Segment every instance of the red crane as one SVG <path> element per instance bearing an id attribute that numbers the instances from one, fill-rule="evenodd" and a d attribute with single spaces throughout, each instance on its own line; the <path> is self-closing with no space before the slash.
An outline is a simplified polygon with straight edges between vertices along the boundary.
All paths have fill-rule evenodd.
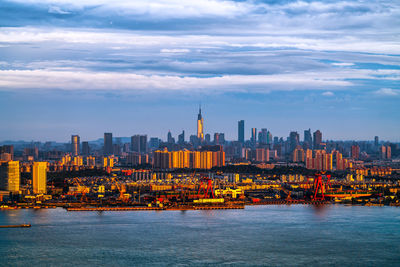
<path id="1" fill-rule="evenodd" d="M 200 198 L 210 198 L 210 192 L 212 198 L 215 198 L 213 187 L 213 180 L 208 177 L 202 177 L 200 181 L 200 186 L 199 188 L 197 197 Z M 202 192 L 202 195 L 199 194 Z"/>
<path id="2" fill-rule="evenodd" d="M 314 181 L 314 191 L 313 200 L 325 200 L 325 196 L 324 194 L 327 188 L 329 188 L 331 185 L 331 180 L 330 182 L 331 175 L 326 175 L 326 182 L 324 185 L 324 181 L 322 176 L 324 173 L 320 174 L 316 174 L 316 177 Z"/>

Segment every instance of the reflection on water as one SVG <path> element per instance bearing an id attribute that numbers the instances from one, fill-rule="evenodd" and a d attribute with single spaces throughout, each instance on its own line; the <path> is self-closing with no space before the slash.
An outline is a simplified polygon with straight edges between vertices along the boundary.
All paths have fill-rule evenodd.
<path id="1" fill-rule="evenodd" d="M 87 264 L 92 266 L 129 265 L 195 265 L 199 266 L 228 264 L 240 266 L 247 265 L 302 265 L 343 265 L 396 266 L 400 260 L 400 232 L 399 209 L 394 207 L 349 207 L 336 205 L 326 206 L 311 206 L 294 205 L 290 206 L 252 206 L 242 210 L 162 211 L 120 212 L 68 212 L 62 209 L 0 211 L 0 224 L 10 224 L 31 223 L 33 228 L 0 229 L 0 265 L 13 266 L 49 265 L 66 266 Z"/>

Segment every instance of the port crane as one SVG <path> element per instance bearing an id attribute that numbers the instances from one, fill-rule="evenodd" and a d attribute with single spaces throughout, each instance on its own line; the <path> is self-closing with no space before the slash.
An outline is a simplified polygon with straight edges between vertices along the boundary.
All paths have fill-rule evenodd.
<path id="1" fill-rule="evenodd" d="M 215 198 L 215 196 L 213 186 L 213 181 L 211 178 L 207 177 L 202 177 L 200 180 L 200 184 L 197 196 L 199 199 L 202 198 Z"/>

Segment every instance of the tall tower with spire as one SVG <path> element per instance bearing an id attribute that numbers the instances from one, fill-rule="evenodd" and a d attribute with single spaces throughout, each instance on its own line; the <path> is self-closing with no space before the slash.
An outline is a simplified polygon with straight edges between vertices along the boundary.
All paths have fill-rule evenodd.
<path id="1" fill-rule="evenodd" d="M 197 136 L 200 141 L 203 141 L 204 139 L 204 123 L 201 113 L 201 105 L 199 108 L 199 112 L 197 122 Z"/>

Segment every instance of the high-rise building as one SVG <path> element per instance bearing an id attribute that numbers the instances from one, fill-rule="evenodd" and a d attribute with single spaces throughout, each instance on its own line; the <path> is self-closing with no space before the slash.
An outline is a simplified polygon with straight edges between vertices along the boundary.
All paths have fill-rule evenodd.
<path id="1" fill-rule="evenodd" d="M 150 149 L 154 150 L 152 149 L 158 149 L 160 144 L 160 139 L 155 137 L 151 137 L 149 143 Z"/>
<path id="2" fill-rule="evenodd" d="M 319 149 L 320 147 L 321 142 L 322 144 L 322 135 L 321 131 L 317 130 L 317 131 L 313 133 L 313 141 L 314 139 L 313 148 L 315 149 Z"/>
<path id="3" fill-rule="evenodd" d="M 171 143 L 169 144 L 175 143 L 175 141 L 173 137 L 172 138 L 172 134 L 171 131 L 168 131 L 167 138 L 167 143 Z"/>
<path id="4" fill-rule="evenodd" d="M 104 133 L 104 155 L 112 155 L 113 153 L 113 140 L 112 133 Z"/>
<path id="5" fill-rule="evenodd" d="M 204 121 L 202 117 L 201 111 L 201 107 L 200 106 L 199 111 L 197 122 L 197 136 L 200 141 L 203 141 L 204 139 Z"/>
<path id="6" fill-rule="evenodd" d="M 305 130 L 304 133 L 304 143 L 306 143 L 306 145 L 308 148 L 312 148 L 313 142 L 312 144 L 312 140 L 311 129 L 307 129 L 309 130 Z"/>
<path id="7" fill-rule="evenodd" d="M 267 133 L 267 144 L 269 145 L 273 143 L 273 137 L 271 133 L 270 132 L 269 130 Z"/>
<path id="8" fill-rule="evenodd" d="M 259 131 L 259 135 L 258 139 L 260 144 L 267 144 L 268 142 L 268 133 L 269 133 L 267 129 L 266 128 L 262 128 L 260 132 Z"/>
<path id="9" fill-rule="evenodd" d="M 352 145 L 351 150 L 351 157 L 354 159 L 359 159 L 360 153 L 360 147 L 357 145 Z"/>
<path id="10" fill-rule="evenodd" d="M 289 139 L 290 141 L 290 152 L 294 151 L 294 150 L 299 144 L 299 134 L 297 132 L 293 131 L 291 132 L 290 133 Z"/>
<path id="11" fill-rule="evenodd" d="M 389 146 L 382 145 L 380 149 L 380 153 L 381 159 L 391 159 L 391 146 L 387 145 Z"/>
<path id="12" fill-rule="evenodd" d="M 245 140 L 245 135 L 244 124 L 244 120 L 240 120 L 239 122 L 238 120 L 238 141 L 243 144 Z"/>
<path id="13" fill-rule="evenodd" d="M 80 154 L 80 139 L 79 135 L 72 135 L 71 138 L 71 148 L 72 148 L 71 150 L 73 155 L 76 156 Z"/>
<path id="14" fill-rule="evenodd" d="M 183 145 L 185 142 L 185 132 L 186 131 L 182 130 L 182 133 L 178 135 L 178 144 Z"/>
<path id="15" fill-rule="evenodd" d="M 13 145 L 2 145 L 4 146 L 0 146 L 0 157 L 3 158 L 3 157 L 6 158 L 10 158 L 8 159 L 13 160 L 14 156 L 14 149 Z"/>
<path id="16" fill-rule="evenodd" d="M 143 154 L 147 152 L 147 135 L 135 135 L 131 137 L 131 151 L 141 153 Z"/>
<path id="17" fill-rule="evenodd" d="M 380 137 L 376 136 L 375 135 L 374 142 L 375 147 L 378 147 L 379 145 L 379 138 Z"/>
<path id="18" fill-rule="evenodd" d="M 36 194 L 46 194 L 47 190 L 46 186 L 47 184 L 47 162 L 34 162 L 32 171 L 32 175 L 33 193 Z"/>
<path id="19" fill-rule="evenodd" d="M 205 142 L 206 144 L 210 144 L 211 142 L 211 135 L 209 134 L 205 134 Z"/>
<path id="20" fill-rule="evenodd" d="M 293 152 L 293 162 L 305 162 L 305 153 L 303 149 L 301 148 L 295 148 Z"/>
<path id="21" fill-rule="evenodd" d="M 221 145 L 225 143 L 225 140 L 224 133 L 214 133 L 214 144 L 217 145 Z"/>
<path id="22" fill-rule="evenodd" d="M 89 143 L 87 141 L 83 141 L 85 142 L 82 142 L 82 154 L 86 156 L 90 154 L 90 150 Z"/>
<path id="23" fill-rule="evenodd" d="M 19 161 L 7 161 L 9 162 L 2 163 L 0 166 L 0 190 L 8 191 L 14 194 L 18 194 L 19 193 L 20 183 L 20 172 Z"/>
<path id="24" fill-rule="evenodd" d="M 257 141 L 257 129 L 255 128 L 251 128 L 251 142 L 253 146 L 255 146 Z"/>

